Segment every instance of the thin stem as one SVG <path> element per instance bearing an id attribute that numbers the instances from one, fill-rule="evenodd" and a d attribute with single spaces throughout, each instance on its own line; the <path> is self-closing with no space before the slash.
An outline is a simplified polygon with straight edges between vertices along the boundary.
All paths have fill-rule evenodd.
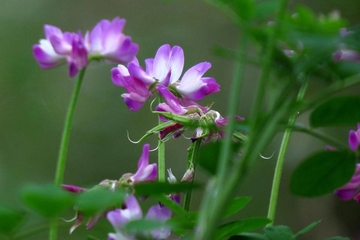
<path id="1" fill-rule="evenodd" d="M 216 217 L 219 213 L 220 209 L 213 208 L 212 204 L 219 205 L 223 204 L 222 198 L 224 195 L 228 196 L 224 189 L 221 194 L 217 192 L 224 184 L 230 160 L 231 150 L 231 138 L 235 128 L 235 116 L 238 109 L 238 98 L 241 88 L 243 80 L 244 64 L 245 63 L 247 46 L 246 35 L 239 42 L 239 51 L 241 54 L 236 65 L 231 87 L 229 102 L 228 113 L 229 118 L 226 128 L 219 159 L 219 165 L 217 171 L 217 175 L 216 179 L 209 181 L 203 203 L 201 206 L 199 218 L 199 230 L 196 235 L 196 239 L 209 239 L 214 229 L 217 219 Z M 219 194 L 219 198 L 215 198 L 214 194 Z"/>
<path id="2" fill-rule="evenodd" d="M 165 174 L 166 170 L 165 163 L 165 142 L 161 140 L 160 136 L 160 132 L 159 134 L 158 147 L 158 181 L 161 182 L 165 182 L 166 179 Z M 159 117 L 158 123 L 160 124 L 158 125 L 163 124 Z M 160 102 L 160 99 L 159 100 Z"/>
<path id="3" fill-rule="evenodd" d="M 55 184 L 59 186 L 63 183 L 63 180 L 65 171 L 67 155 L 72 124 L 76 106 L 81 86 L 85 72 L 86 68 L 84 68 L 80 71 L 76 84 L 67 113 L 64 126 L 61 142 L 59 152 L 57 165 L 55 179 Z"/>
<path id="4" fill-rule="evenodd" d="M 273 181 L 269 205 L 268 210 L 268 218 L 272 221 L 267 225 L 273 225 L 275 217 L 278 197 L 281 178 L 283 167 L 285 161 L 285 157 L 292 131 L 291 125 L 292 126 L 293 126 L 297 117 L 298 113 L 294 113 L 289 119 L 288 122 L 288 126 L 290 126 L 285 131 L 282 141 L 279 153 L 276 164 Z M 307 80 L 302 86 L 298 94 L 297 98 L 297 102 L 301 102 L 301 101 L 304 97 L 308 84 Z"/>
<path id="5" fill-rule="evenodd" d="M 326 99 L 335 94 L 346 89 L 354 86 L 360 84 L 360 74 L 357 74 L 340 81 L 337 81 L 316 95 L 307 102 L 304 103 L 306 104 L 302 104 L 300 109 L 298 110 L 302 112 L 314 107 L 320 104 Z"/>
<path id="6" fill-rule="evenodd" d="M 159 182 L 165 182 L 165 163 L 165 142 L 159 140 L 158 151 L 158 178 Z"/>
<path id="7" fill-rule="evenodd" d="M 81 86 L 86 69 L 87 68 L 83 68 L 80 72 L 73 93 L 67 113 L 64 126 L 59 152 L 55 178 L 55 184 L 60 187 L 63 182 L 66 165 L 67 155 L 72 124 L 76 106 Z M 52 220 L 50 224 L 50 228 L 49 237 L 50 240 L 57 240 L 57 231 L 58 225 L 57 220 Z"/>
<path id="8" fill-rule="evenodd" d="M 192 168 L 194 173 L 193 174 L 191 182 L 193 183 L 195 178 L 196 169 L 197 161 L 197 157 L 201 144 L 201 139 L 194 140 L 196 141 L 192 143 L 192 153 L 188 163 L 187 169 Z M 191 210 L 190 209 L 191 200 L 192 196 L 192 190 L 190 190 L 186 192 L 184 203 L 184 209 L 187 211 Z"/>
<path id="9" fill-rule="evenodd" d="M 305 133 L 310 135 L 318 139 L 323 141 L 328 144 L 329 144 L 333 147 L 337 148 L 338 149 L 347 149 L 350 147 L 346 144 L 345 144 L 342 142 L 329 136 L 323 134 L 314 130 L 302 126 L 296 125 L 292 125 L 294 126 L 286 126 L 287 128 L 291 128 L 293 131 Z"/>

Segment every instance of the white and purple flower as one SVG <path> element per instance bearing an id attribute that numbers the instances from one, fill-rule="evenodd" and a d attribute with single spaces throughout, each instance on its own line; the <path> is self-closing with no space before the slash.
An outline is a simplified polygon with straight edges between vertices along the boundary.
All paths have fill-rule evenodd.
<path id="1" fill-rule="evenodd" d="M 116 17 L 112 21 L 106 20 L 102 20 L 93 28 L 91 32 L 87 32 L 85 36 L 85 41 L 90 57 L 95 57 L 104 58 L 113 62 L 124 63 L 130 62 L 134 57 L 137 53 L 139 48 L 138 45 L 132 42 L 131 37 L 124 35 L 122 31 L 127 20 Z"/>
<path id="2" fill-rule="evenodd" d="M 141 219 L 143 216 L 142 211 L 134 195 L 129 195 L 126 199 L 124 205 L 122 209 L 116 209 L 107 213 L 106 217 L 115 229 L 116 233 L 109 233 L 108 240 L 131 240 L 135 239 L 135 233 L 126 233 L 123 229 L 124 225 L 134 220 Z M 160 204 L 157 204 L 149 209 L 147 214 L 145 218 L 162 222 L 164 222 L 171 218 L 171 210 Z M 166 227 L 161 227 L 161 225 L 158 229 L 154 230 L 149 233 L 154 239 L 166 239 L 170 234 L 170 229 Z"/>
<path id="3" fill-rule="evenodd" d="M 135 55 L 138 51 L 138 45 L 132 42 L 130 37 L 123 34 L 122 31 L 125 24 L 125 19 L 116 18 L 111 21 L 107 20 L 101 20 L 90 33 L 88 32 L 84 38 L 80 32 L 75 33 L 71 32 L 63 32 L 57 27 L 49 25 L 44 25 L 45 39 L 40 39 L 39 44 L 33 45 L 33 55 L 38 62 L 41 68 L 47 69 L 52 68 L 67 62 L 69 66 L 69 75 L 72 77 L 76 75 L 78 71 L 87 66 L 89 59 L 105 59 L 112 62 L 127 63 L 134 59 Z"/>
<path id="4" fill-rule="evenodd" d="M 155 90 L 156 85 L 161 85 L 172 90 L 184 99 L 188 100 L 197 101 L 202 100 L 205 96 L 220 91 L 220 86 L 216 82 L 214 78 L 206 77 L 202 77 L 211 66 L 210 62 L 203 62 L 194 66 L 185 72 L 181 80 L 180 79 L 183 70 L 184 62 L 184 54 L 182 48 L 178 46 L 171 47 L 168 43 L 159 48 L 154 58 L 146 59 L 145 62 L 146 68 L 145 70 L 141 67 L 136 59 L 129 63 L 126 68 L 124 65 L 118 65 L 118 67 L 112 69 L 112 80 L 114 84 L 121 87 L 125 87 L 127 93 L 122 95 L 129 109 L 135 111 L 139 109 L 151 95 Z"/>
<path id="5" fill-rule="evenodd" d="M 149 151 L 150 145 L 146 143 L 143 147 L 143 151 L 141 156 L 138 162 L 138 169 L 136 173 L 130 177 L 131 181 L 134 183 L 142 182 L 147 181 L 152 181 L 157 179 L 157 165 L 156 163 L 152 164 L 149 164 Z"/>

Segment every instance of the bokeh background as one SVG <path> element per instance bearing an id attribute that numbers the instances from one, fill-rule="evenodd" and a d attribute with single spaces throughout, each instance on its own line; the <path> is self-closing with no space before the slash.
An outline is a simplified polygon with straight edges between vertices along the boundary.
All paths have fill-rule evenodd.
<path id="1" fill-rule="evenodd" d="M 215 103 L 213 108 L 225 114 L 233 66 L 233 60 L 217 57 L 211 50 L 216 46 L 235 47 L 239 36 L 236 26 L 224 13 L 204 1 L 188 0 L 163 1 L 157 0 L 109 0 L 105 1 L 85 0 L 0 0 L 0 185 L 0 203 L 11 205 L 20 205 L 17 192 L 25 183 L 43 183 L 53 181 L 60 137 L 67 108 L 75 81 L 68 76 L 66 65 L 48 71 L 41 69 L 33 58 L 31 48 L 43 35 L 43 24 L 55 25 L 66 31 L 89 30 L 101 19 L 112 19 L 117 16 L 128 19 L 124 32 L 140 45 L 138 57 L 141 63 L 147 58 L 153 57 L 159 46 L 166 43 L 182 46 L 185 53 L 185 70 L 200 61 L 211 61 L 212 67 L 205 75 L 215 77 L 221 86 L 221 92 L 207 98 L 203 103 Z M 140 112 L 129 112 L 120 96 L 123 90 L 112 85 L 110 74 L 111 64 L 93 62 L 88 68 L 81 91 L 72 131 L 65 182 L 86 187 L 94 185 L 105 179 L 118 179 L 123 173 L 134 172 L 143 144 L 134 145 L 127 140 L 126 130 L 134 141 L 146 131 L 156 125 L 157 119 L 149 113 L 147 104 Z M 323 143 L 301 134 L 294 134 L 290 146 L 282 182 L 276 224 L 286 224 L 296 231 L 316 220 L 322 220 L 321 224 L 302 239 L 320 239 L 337 235 L 350 236 L 354 239 L 360 239 L 360 206 L 353 202 L 342 202 L 332 195 L 314 199 L 297 198 L 289 193 L 288 182 L 291 171 L 304 156 L 324 147 Z M 263 155 L 275 155 L 269 160 L 260 159 L 244 183 L 233 194 L 240 196 L 254 196 L 252 201 L 238 217 L 266 216 L 272 176 L 281 137 L 279 134 Z M 304 4 L 321 14 L 337 10 L 354 25 L 359 21 L 360 2 L 351 0 L 329 0 L 307 1 L 293 1 L 291 5 Z M 179 179 L 185 171 L 186 150 L 189 144 L 185 138 L 167 143 L 167 165 Z M 248 117 L 258 76 L 258 69 L 248 66 L 246 74 L 246 82 L 240 97 L 240 115 Z M 85 239 L 83 226 L 71 236 L 67 234 L 69 223 L 61 228 L 61 239 Z M 346 142 L 348 131 L 356 126 L 323 130 Z M 106 232 L 112 229 L 104 220 L 91 233 L 102 239 L 106 239 Z M 46 232 L 25 239 L 47 239 Z M 306 112 L 297 121 L 307 125 Z M 28 228 L 44 222 L 39 216 Z M 207 174 L 201 171 L 198 175 L 200 181 L 205 181 Z M 201 192 L 194 195 L 197 200 L 196 207 L 201 197 Z M 147 140 L 155 147 L 156 137 Z M 314 85 L 310 90 L 317 91 L 321 86 Z M 151 161 L 156 162 L 156 154 L 151 154 Z"/>

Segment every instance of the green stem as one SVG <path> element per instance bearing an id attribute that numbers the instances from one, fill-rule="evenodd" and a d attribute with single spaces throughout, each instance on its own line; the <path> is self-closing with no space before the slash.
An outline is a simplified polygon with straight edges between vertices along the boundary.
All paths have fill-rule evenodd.
<path id="1" fill-rule="evenodd" d="M 165 182 L 166 177 L 165 176 L 165 142 L 159 140 L 158 151 L 158 178 L 159 182 Z"/>
<path id="2" fill-rule="evenodd" d="M 240 57 L 237 62 L 231 88 L 228 111 L 229 120 L 226 126 L 225 135 L 222 143 L 219 160 L 219 164 L 216 178 L 208 182 L 204 199 L 200 209 L 199 220 L 198 219 L 199 229 L 195 237 L 196 240 L 205 239 L 210 239 L 215 228 L 218 214 L 220 210 L 213 207 L 212 204 L 217 205 L 222 205 L 223 203 L 222 198 L 228 194 L 225 189 L 220 192 L 223 194 L 215 193 L 221 189 L 226 181 L 226 176 L 230 160 L 231 150 L 231 140 L 235 127 L 235 116 L 238 109 L 238 103 L 239 105 L 238 97 L 240 93 L 243 80 L 244 65 L 246 57 L 247 45 L 246 37 L 244 34 L 244 38 L 239 41 L 239 47 Z M 214 193 L 219 194 L 218 198 L 215 198 Z"/>
<path id="3" fill-rule="evenodd" d="M 55 180 L 55 184 L 60 187 L 63 182 L 66 165 L 67 155 L 72 124 L 74 116 L 76 106 L 81 86 L 86 69 L 87 68 L 83 68 L 80 72 L 73 93 L 67 113 L 64 126 L 59 152 L 56 170 Z M 58 225 L 57 220 L 52 220 L 50 224 L 50 228 L 49 239 L 52 240 L 57 240 L 57 231 Z"/>
<path id="4" fill-rule="evenodd" d="M 271 192 L 270 201 L 268 209 L 268 215 L 267 217 L 272 221 L 267 225 L 273 225 L 275 217 L 280 184 L 282 171 L 285 160 L 285 156 L 290 139 L 292 131 L 292 128 L 291 128 L 294 124 L 298 113 L 294 113 L 289 119 L 288 122 L 288 126 L 290 126 L 285 131 L 282 141 L 275 169 Z M 308 84 L 307 80 L 302 86 L 298 94 L 297 98 L 297 102 L 301 102 L 301 101 L 304 97 Z"/>
<path id="5" fill-rule="evenodd" d="M 165 142 L 160 139 L 160 134 L 159 132 L 158 149 L 158 181 L 161 182 L 165 182 L 166 178 L 165 174 L 166 170 L 165 163 Z M 159 125 L 162 124 L 163 124 L 160 119 L 158 121 Z"/>
<path id="6" fill-rule="evenodd" d="M 67 155 L 72 124 L 76 106 L 81 86 L 85 72 L 86 68 L 84 68 L 80 71 L 76 84 L 75 89 L 74 89 L 70 104 L 68 108 L 63 131 L 62 136 L 58 158 L 55 179 L 55 184 L 59 186 L 63 183 L 63 180 L 65 171 Z"/>
<path id="7" fill-rule="evenodd" d="M 328 144 L 329 144 L 333 147 L 337 148 L 338 149 L 348 149 L 349 147 L 348 145 L 338 140 L 323 134 L 314 130 L 302 126 L 296 125 L 292 125 L 294 126 L 286 126 L 286 128 L 291 128 L 293 131 L 305 133 L 310 135 L 318 139 L 323 141 Z"/>
<path id="8" fill-rule="evenodd" d="M 196 169 L 197 157 L 201 144 L 201 139 L 197 139 L 196 141 L 192 143 L 192 151 L 191 156 L 189 160 L 187 165 L 187 169 L 192 168 L 193 168 L 193 174 L 191 182 L 193 183 L 195 178 Z M 192 194 L 192 190 L 188 190 L 190 191 L 186 192 L 184 203 L 184 209 L 187 211 L 191 210 L 190 209 Z"/>

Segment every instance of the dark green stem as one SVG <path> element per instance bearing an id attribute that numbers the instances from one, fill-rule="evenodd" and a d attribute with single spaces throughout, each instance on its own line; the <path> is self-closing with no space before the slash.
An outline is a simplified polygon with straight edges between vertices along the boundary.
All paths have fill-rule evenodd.
<path id="1" fill-rule="evenodd" d="M 289 118 L 288 122 L 288 126 L 290 126 L 285 131 L 278 156 L 274 174 L 270 199 L 268 210 L 268 215 L 267 217 L 272 221 L 267 225 L 272 225 L 274 222 L 276 211 L 277 203 L 282 172 L 283 167 L 285 160 L 285 156 L 290 139 L 292 131 L 291 125 L 292 126 L 293 126 L 298 115 L 297 111 Z M 301 102 L 304 97 L 308 84 L 307 80 L 302 86 L 298 94 L 297 98 L 297 102 Z"/>

